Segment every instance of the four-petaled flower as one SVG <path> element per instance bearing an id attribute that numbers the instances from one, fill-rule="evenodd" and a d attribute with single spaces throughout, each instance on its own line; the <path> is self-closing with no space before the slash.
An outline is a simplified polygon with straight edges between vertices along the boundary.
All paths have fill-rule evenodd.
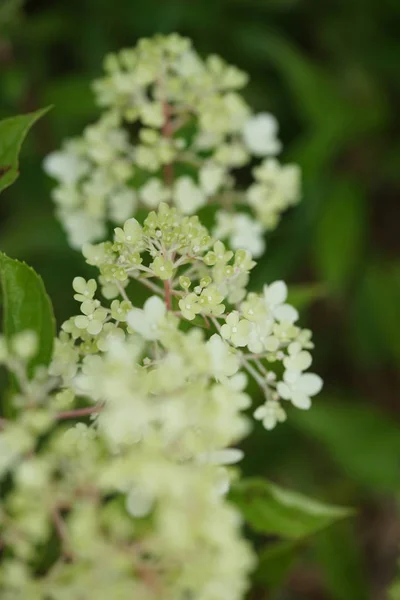
<path id="1" fill-rule="evenodd" d="M 309 409 L 311 405 L 311 397 L 319 393 L 322 388 L 323 382 L 321 378 L 317 375 L 312 373 L 302 373 L 298 371 L 292 371 L 286 370 L 283 377 L 283 381 L 277 384 L 277 390 L 281 398 L 291 401 L 294 406 L 301 409 Z"/>
<path id="2" fill-rule="evenodd" d="M 92 300 L 97 288 L 97 283 L 93 278 L 87 281 L 82 277 L 75 277 L 72 284 L 73 289 L 78 293 L 74 295 L 74 299 L 80 302 L 84 302 L 86 300 Z"/>
<path id="3" fill-rule="evenodd" d="M 243 134 L 244 142 L 251 152 L 256 156 L 277 155 L 280 151 L 282 146 L 277 137 L 278 125 L 276 118 L 271 113 L 259 113 L 249 118 L 245 124 Z"/>
<path id="4" fill-rule="evenodd" d="M 99 302 L 92 300 L 85 300 L 80 307 L 83 314 L 76 317 L 75 316 L 74 323 L 77 328 L 85 330 L 92 335 L 98 335 L 102 330 L 104 322 L 108 315 L 108 310 L 99 306 Z"/>
<path id="5" fill-rule="evenodd" d="M 243 347 L 248 343 L 250 332 L 250 322 L 245 319 L 240 319 L 238 311 L 233 311 L 228 315 L 226 319 L 226 323 L 221 327 L 221 336 L 225 339 L 230 340 L 234 346 L 239 347 Z"/>
<path id="6" fill-rule="evenodd" d="M 254 419 L 262 421 L 264 427 L 268 430 L 272 430 L 278 422 L 284 422 L 286 419 L 286 413 L 278 401 L 274 400 L 269 400 L 257 408 L 254 413 Z"/>
<path id="7" fill-rule="evenodd" d="M 134 308 L 128 313 L 127 318 L 128 323 L 132 330 L 140 334 L 145 340 L 157 340 L 160 335 L 160 330 L 165 319 L 166 313 L 166 307 L 163 301 L 157 296 L 151 296 L 145 303 L 143 309 Z"/>
<path id="8" fill-rule="evenodd" d="M 170 279 L 173 275 L 174 270 L 172 261 L 159 256 L 151 263 L 150 267 L 154 272 L 156 276 L 157 276 L 162 280 L 166 280 Z"/>
<path id="9" fill-rule="evenodd" d="M 197 314 L 201 312 L 202 308 L 199 302 L 199 297 L 194 293 L 190 293 L 179 301 L 179 307 L 184 317 L 189 320 L 193 320 Z"/>
<path id="10" fill-rule="evenodd" d="M 297 310 L 288 304 L 285 304 L 288 292 L 286 284 L 282 281 L 276 281 L 271 284 L 264 286 L 264 299 L 265 305 L 269 313 L 278 321 L 292 323 L 296 321 L 299 316 Z"/>
<path id="11" fill-rule="evenodd" d="M 288 350 L 289 356 L 284 359 L 283 362 L 284 365 L 287 370 L 292 371 L 301 372 L 307 370 L 311 366 L 312 360 L 311 354 L 307 351 L 302 349 L 301 343 L 297 342 L 293 342 L 289 345 Z"/>
<path id="12" fill-rule="evenodd" d="M 115 240 L 120 243 L 131 245 L 134 245 L 141 241 L 143 234 L 142 228 L 138 222 L 135 218 L 131 218 L 126 221 L 123 227 L 123 229 L 119 227 L 115 228 Z"/>

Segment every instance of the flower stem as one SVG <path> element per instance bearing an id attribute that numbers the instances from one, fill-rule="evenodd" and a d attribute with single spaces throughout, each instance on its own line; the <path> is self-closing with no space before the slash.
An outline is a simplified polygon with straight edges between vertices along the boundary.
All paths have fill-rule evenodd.
<path id="1" fill-rule="evenodd" d="M 172 307 L 171 297 L 171 293 L 170 280 L 164 280 L 165 301 L 166 307 L 168 311 L 170 311 Z"/>
<path id="2" fill-rule="evenodd" d="M 173 135 L 173 128 L 171 120 L 171 109 L 168 103 L 166 101 L 163 106 L 164 112 L 165 121 L 162 129 L 162 133 L 165 138 L 171 138 Z M 172 186 L 174 179 L 174 169 L 172 163 L 170 163 L 163 166 L 163 172 L 164 180 L 167 186 L 170 187 Z"/>
<path id="3" fill-rule="evenodd" d="M 61 412 L 56 415 L 56 419 L 59 420 L 78 418 L 82 416 L 86 416 L 98 413 L 102 410 L 103 406 L 94 406 L 92 407 L 88 407 L 80 409 L 76 409 L 68 411 Z"/>

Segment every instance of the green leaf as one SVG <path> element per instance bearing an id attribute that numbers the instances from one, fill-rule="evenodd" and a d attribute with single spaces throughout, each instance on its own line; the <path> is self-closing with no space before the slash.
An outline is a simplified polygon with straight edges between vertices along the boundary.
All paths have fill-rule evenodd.
<path id="1" fill-rule="evenodd" d="M 352 514 L 352 509 L 328 505 L 305 496 L 293 491 L 282 488 L 266 480 L 259 478 L 251 478 L 242 481 L 233 487 L 231 494 L 231 499 L 239 508 L 250 527 L 257 532 L 269 535 L 277 535 L 287 539 L 298 540 L 310 535 L 330 525 L 336 521 Z"/>
<path id="2" fill-rule="evenodd" d="M 357 186 L 347 181 L 338 181 L 333 187 L 326 200 L 317 230 L 314 259 L 319 278 L 334 292 L 339 293 L 343 291 L 349 283 L 361 260 L 364 247 L 366 228 L 366 210 L 365 199 Z"/>
<path id="3" fill-rule="evenodd" d="M 299 550 L 298 544 L 292 541 L 282 541 L 284 542 L 271 543 L 259 553 L 257 569 L 253 576 L 257 584 L 261 584 L 267 588 L 269 592 L 279 589 L 285 581 L 298 556 Z"/>
<path id="4" fill-rule="evenodd" d="M 323 531 L 313 540 L 313 552 L 316 562 L 320 565 L 324 579 L 324 584 L 331 600 L 366 600 L 370 597 L 367 582 L 367 571 L 359 541 L 353 522 L 347 521 L 339 524 L 335 527 Z"/>
<path id="5" fill-rule="evenodd" d="M 371 406 L 367 406 L 350 398 L 345 402 L 343 398 L 326 400 L 321 397 L 306 414 L 293 413 L 291 421 L 295 426 L 318 441 L 327 451 L 332 460 L 352 479 L 361 485 L 369 488 L 375 493 L 385 491 L 397 491 L 399 486 L 400 470 L 400 424 L 377 409 Z"/>
<path id="6" fill-rule="evenodd" d="M 52 306 L 41 278 L 33 269 L 22 262 L 11 258 L 0 252 L 0 280 L 2 289 L 3 311 L 3 327 L 5 336 L 10 339 L 14 334 L 26 330 L 32 330 L 38 335 L 39 347 L 37 354 L 32 360 L 30 365 L 31 369 L 37 365 L 46 365 L 50 362 L 55 334 L 55 321 Z"/>
<path id="7" fill-rule="evenodd" d="M 396 579 L 391 586 L 389 592 L 389 597 L 388 595 L 389 600 L 400 600 L 400 578 L 397 577 Z"/>
<path id="8" fill-rule="evenodd" d="M 0 192 L 13 183 L 17 178 L 19 173 L 18 168 L 18 157 L 24 139 L 31 126 L 42 116 L 49 110 L 49 107 L 35 112 L 5 119 L 0 121 Z"/>
<path id="9" fill-rule="evenodd" d="M 299 285 L 294 285 L 289 287 L 288 294 L 288 302 L 293 306 L 299 310 L 303 310 L 307 308 L 314 302 L 326 296 L 326 291 L 323 285 L 319 284 L 304 284 Z"/>
<path id="10" fill-rule="evenodd" d="M 400 312 L 400 264 L 389 264 L 377 262 L 370 265 L 365 276 L 365 291 L 370 308 L 370 318 L 374 320 L 374 324 L 378 328 L 379 334 L 386 351 L 398 367 L 400 364 L 400 343 L 399 334 Z"/>

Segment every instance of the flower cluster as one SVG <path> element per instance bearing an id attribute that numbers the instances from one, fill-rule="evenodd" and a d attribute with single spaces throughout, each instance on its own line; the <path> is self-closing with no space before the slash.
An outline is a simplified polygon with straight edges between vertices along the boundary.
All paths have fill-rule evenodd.
<path id="1" fill-rule="evenodd" d="M 114 241 L 84 246 L 83 251 L 88 263 L 99 270 L 99 284 L 104 300 L 94 298 L 97 288 L 96 279 L 86 281 L 79 277 L 74 280 L 75 299 L 80 303 L 81 314 L 73 317 L 63 324 L 52 367 L 52 374 L 63 376 L 66 381 L 76 374 L 81 357 L 105 351 L 117 340 L 123 341 L 135 332 L 148 342 L 157 344 L 166 329 L 171 336 L 180 321 L 187 321 L 206 330 L 216 354 L 215 363 L 222 377 L 229 371 L 234 357 L 240 367 L 256 380 L 265 395 L 265 404 L 255 410 L 255 416 L 270 430 L 287 416 L 281 401 L 289 401 L 299 409 L 308 409 L 311 404 L 310 398 L 321 390 L 322 382 L 317 375 L 304 372 L 311 366 L 311 332 L 297 327 L 298 312 L 286 302 L 287 288 L 283 281 L 278 281 L 264 287 L 262 294 L 246 291 L 250 271 L 256 265 L 248 251 L 241 249 L 234 251 L 228 250 L 221 241 L 214 241 L 196 216 L 185 216 L 163 202 L 157 211 L 150 212 L 142 226 L 133 218 L 127 220 L 122 228 L 115 228 Z M 135 307 L 129 295 L 130 286 L 134 280 L 142 284 L 152 293 L 141 308 Z"/>
<path id="2" fill-rule="evenodd" d="M 245 248 L 255 256 L 261 255 L 265 247 L 264 232 L 276 226 L 282 212 L 299 200 L 300 179 L 298 166 L 281 166 L 275 157 L 281 150 L 276 119 L 269 113 L 254 114 L 239 92 L 247 82 L 246 74 L 214 55 L 202 60 L 187 39 L 175 34 L 140 40 L 136 47 L 108 56 L 105 61 L 105 76 L 93 84 L 97 102 L 105 111 L 98 122 L 86 128 L 81 138 L 67 141 L 61 151 L 48 155 L 44 169 L 59 182 L 53 193 L 58 215 L 67 231 L 70 244 L 78 249 L 85 243 L 105 239 L 109 220 L 118 225 L 136 214 L 138 208 L 154 209 L 162 202 L 168 202 L 190 216 L 209 204 L 218 205 L 214 235 L 220 239 L 228 239 L 232 249 Z M 256 159 L 265 159 L 254 171 L 255 182 L 248 189 L 238 190 L 236 171 Z"/>
<path id="3" fill-rule="evenodd" d="M 185 216 L 164 202 L 141 223 L 132 218 L 115 229 L 113 241 L 83 247 L 87 262 L 98 269 L 98 279 L 74 278 L 73 287 L 81 312 L 63 323 L 49 370 L 39 368 L 33 380 L 28 377 L 27 363 L 35 352 L 35 341 L 30 332 L 20 334 L 8 344 L 0 339 L 0 359 L 15 375 L 19 391 L 12 404 L 19 413 L 18 419 L 0 421 L 0 479 L 12 472 L 13 485 L 2 506 L 1 540 L 7 551 L 0 578 L 2 597 L 12 600 L 24 597 L 54 600 L 76 597 L 83 590 L 96 590 L 97 598 L 124 598 L 133 594 L 139 600 L 225 600 L 242 600 L 255 558 L 240 532 L 240 516 L 225 496 L 237 472 L 233 466 L 243 455 L 237 445 L 252 427 L 246 412 L 249 408 L 268 430 L 286 418 L 284 401 L 306 410 L 323 383 L 317 375 L 305 373 L 311 363 L 311 333 L 296 326 L 298 312 L 286 302 L 287 288 L 280 280 L 264 287 L 263 294 L 245 292 L 249 274 L 255 264 L 247 250 L 229 251 L 222 242 L 214 240 L 196 216 Z M 34 561 L 56 536 L 58 560 L 44 567 Z M 262 405 L 251 409 L 252 401 L 246 392 L 249 377 L 256 381 L 266 398 Z M 135 303 L 138 282 L 148 294 L 142 309 Z"/>
<path id="4" fill-rule="evenodd" d="M 238 442 L 249 429 L 242 412 L 251 401 L 243 391 L 245 381 L 238 375 L 239 361 L 233 355 L 228 369 L 218 370 L 215 363 L 216 345 L 196 329 L 187 334 L 177 329 L 177 318 L 164 315 L 164 321 L 159 323 L 157 339 L 150 346 L 147 339 L 135 333 L 117 341 L 105 353 L 85 355 L 74 379 L 67 378 L 69 385 L 58 392 L 59 378 L 26 381 L 26 366 L 30 337 L 28 333 L 13 342 L 12 349 L 2 351 L 2 359 L 14 372 L 21 390 L 16 405 L 24 410 L 16 421 L 2 419 L 0 426 L 0 477 L 13 473 L 13 489 L 6 495 L 2 508 L 1 540 L 8 553 L 1 570 L 0 587 L 2 597 L 11 600 L 22 598 L 49 599 L 77 598 L 89 590 L 101 599 L 134 597 L 143 600 L 196 598 L 200 600 L 241 599 L 247 586 L 247 577 L 254 560 L 248 545 L 240 536 L 240 517 L 224 498 L 234 473 L 229 466 L 241 458 L 241 451 L 229 447 Z M 59 558 L 44 572 L 38 558 L 56 535 Z M 91 413 L 91 422 L 65 426 L 66 419 L 78 418 Z M 84 398 L 89 407 L 76 409 L 76 396 Z M 94 286 L 90 282 L 85 289 L 79 279 L 75 284 L 83 294 Z M 156 313 L 160 299 L 153 297 L 148 302 Z"/>
<path id="5" fill-rule="evenodd" d="M 48 374 L 41 368 L 33 380 L 28 379 L 26 363 L 35 352 L 35 341 L 29 332 L 18 335 L 9 346 L 1 339 L 0 358 L 15 374 L 21 392 L 14 397 L 14 406 L 23 412 L 16 421 L 2 420 L 0 435 L 0 477 L 12 471 L 14 484 L 3 505 L 1 538 L 9 556 L 3 565 L 0 586 L 4 598 L 70 598 L 79 590 L 95 589 L 97 597 L 152 599 L 240 600 L 246 590 L 248 575 L 255 559 L 240 533 L 240 516 L 224 497 L 236 472 L 231 467 L 243 456 L 237 445 L 251 426 L 244 412 L 252 403 L 246 391 L 248 375 L 256 380 L 265 395 L 265 402 L 253 412 L 268 430 L 286 418 L 282 400 L 304 410 L 321 387 L 320 377 L 305 372 L 311 364 L 310 331 L 298 329 L 298 312 L 286 302 L 287 288 L 280 280 L 264 287 L 263 294 L 246 293 L 247 276 L 255 263 L 246 250 L 228 251 L 222 242 L 214 242 L 196 217 L 187 217 L 163 203 L 156 212 L 149 213 L 142 226 L 134 219 L 127 220 L 122 228 L 116 228 L 113 241 L 83 248 L 88 262 L 99 269 L 99 282 L 76 277 L 72 284 L 82 312 L 63 324 Z M 36 576 L 35 558 L 54 535 L 59 536 L 59 559 L 40 577 Z M 141 309 L 133 304 L 129 284 L 136 280 L 152 292 Z M 91 421 L 65 427 L 64 420 L 90 415 Z M 104 300 L 96 299 L 99 288 Z"/>

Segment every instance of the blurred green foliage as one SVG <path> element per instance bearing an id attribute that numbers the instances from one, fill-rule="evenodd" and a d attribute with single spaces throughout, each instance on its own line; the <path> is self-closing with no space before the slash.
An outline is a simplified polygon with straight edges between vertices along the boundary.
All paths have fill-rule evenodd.
<path id="1" fill-rule="evenodd" d="M 399 257 L 400 121 L 398 112 L 400 39 L 398 29 L 400 6 L 398 0 L 139 0 L 120 0 L 114 3 L 103 0 L 27 0 L 0 0 L 0 118 L 54 104 L 55 109 L 36 125 L 22 152 L 23 177 L 2 194 L 0 205 L 0 248 L 11 256 L 29 261 L 42 276 L 55 307 L 58 324 L 75 310 L 69 283 L 75 275 L 89 273 L 80 256 L 67 247 L 65 237 L 54 217 L 50 196 L 51 185 L 39 167 L 45 154 L 59 146 L 63 138 L 78 134 L 97 114 L 88 82 L 99 74 L 104 53 L 137 43 L 138 37 L 174 31 L 190 36 L 201 53 L 217 52 L 252 76 L 246 98 L 256 109 L 273 111 L 280 120 L 286 158 L 300 163 L 304 174 L 304 201 L 286 216 L 278 230 L 269 236 L 267 252 L 254 273 L 253 286 L 281 277 L 293 284 L 293 300 L 302 308 L 303 318 L 315 331 L 317 372 L 323 374 L 327 385 L 310 413 L 290 415 L 289 422 L 268 435 L 259 428 L 246 444 L 245 470 L 248 475 L 261 475 L 333 503 L 357 506 L 357 516 L 318 534 L 312 543 L 302 543 L 302 554 L 293 561 L 292 541 L 282 541 L 263 556 L 272 577 L 260 577 L 251 598 L 351 600 L 382 599 L 395 571 L 400 527 L 397 504 L 400 475 L 399 367 L 400 363 L 400 261 Z"/>

